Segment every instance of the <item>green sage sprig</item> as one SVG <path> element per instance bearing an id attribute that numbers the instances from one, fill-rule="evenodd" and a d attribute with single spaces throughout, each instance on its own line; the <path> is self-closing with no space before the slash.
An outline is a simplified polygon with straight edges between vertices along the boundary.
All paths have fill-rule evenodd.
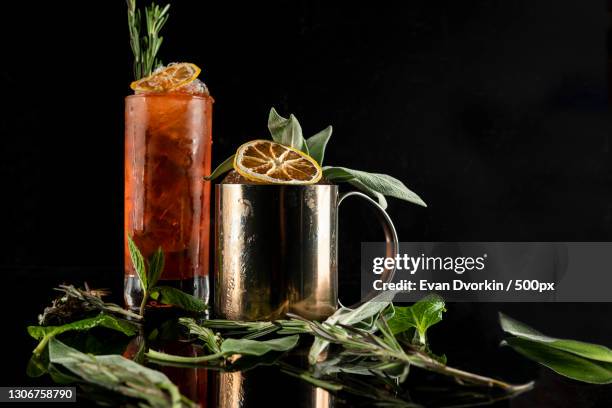
<path id="1" fill-rule="evenodd" d="M 396 198 L 426 207 L 425 202 L 415 193 L 406 187 L 403 182 L 389 175 L 356 170 L 344 167 L 323 166 L 323 174 L 327 180 L 337 183 L 347 183 L 378 200 L 381 207 L 386 208 L 387 204 L 385 196 Z M 325 155 L 325 151 L 333 130 L 332 126 L 327 127 L 309 138 L 304 138 L 302 129 L 296 117 L 292 114 L 287 118 L 282 117 L 275 109 L 271 108 L 268 119 L 268 128 L 272 138 L 275 142 L 295 148 L 309 155 L 322 167 Z M 233 155 L 219 165 L 209 176 L 205 177 L 206 180 L 212 180 L 233 169 Z"/>
<path id="2" fill-rule="evenodd" d="M 561 339 L 547 336 L 520 322 L 500 313 L 500 323 L 503 330 L 510 335 L 502 344 L 509 346 L 522 355 L 537 362 L 563 376 L 579 381 L 597 384 L 612 384 L 612 350 L 604 346 L 596 344 L 567 339 Z"/>
<path id="3" fill-rule="evenodd" d="M 85 354 L 54 339 L 49 342 L 49 360 L 51 364 L 49 372 L 55 380 L 63 383 L 70 382 L 77 382 L 86 383 L 126 397 L 133 400 L 140 400 L 138 406 L 158 408 L 169 407 L 173 408 L 196 407 L 194 403 L 181 394 L 177 386 L 170 381 L 166 375 L 160 372 L 143 366 L 119 355 L 103 355 L 97 356 Z"/>

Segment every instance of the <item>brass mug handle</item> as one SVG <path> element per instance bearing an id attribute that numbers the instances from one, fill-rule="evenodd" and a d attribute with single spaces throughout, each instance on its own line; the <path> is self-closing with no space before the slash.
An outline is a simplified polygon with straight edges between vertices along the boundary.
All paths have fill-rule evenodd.
<path id="1" fill-rule="evenodd" d="M 395 258 L 398 254 L 399 248 L 399 243 L 396 230 L 392 221 L 385 209 L 370 197 L 363 193 L 355 191 L 351 191 L 340 195 L 337 206 L 339 208 L 340 204 L 347 198 L 351 196 L 355 196 L 363 199 L 376 208 L 378 217 L 384 231 L 386 243 L 386 257 L 391 257 Z M 393 269 L 386 269 L 381 276 L 382 282 L 391 282 L 394 276 L 396 267 L 391 268 Z M 364 299 L 351 307 L 354 308 L 366 302 L 376 296 L 378 292 L 372 289 Z"/>

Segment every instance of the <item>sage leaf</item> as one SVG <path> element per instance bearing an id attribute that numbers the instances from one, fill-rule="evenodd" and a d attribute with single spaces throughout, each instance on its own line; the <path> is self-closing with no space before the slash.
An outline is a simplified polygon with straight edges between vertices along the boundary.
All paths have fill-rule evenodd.
<path id="1" fill-rule="evenodd" d="M 297 344 L 299 340 L 299 335 L 292 335 L 265 341 L 261 341 L 246 339 L 237 339 L 229 338 L 224 340 L 221 344 L 220 351 L 216 353 L 197 357 L 191 357 L 167 354 L 153 350 L 149 350 L 146 354 L 149 359 L 154 361 L 161 362 L 185 364 L 190 364 L 207 363 L 237 354 L 248 356 L 261 356 L 273 351 L 280 352 L 284 352 L 293 349 Z"/>
<path id="2" fill-rule="evenodd" d="M 376 315 L 380 313 L 390 305 L 394 297 L 395 293 L 390 291 L 386 291 L 378 295 L 374 298 L 355 309 L 343 307 L 339 309 L 331 316 L 324 321 L 322 325 L 332 326 L 340 324 L 349 326 L 372 318 Z M 313 365 L 317 363 L 319 356 L 329 345 L 329 341 L 316 336 L 309 351 L 308 359 L 310 364 Z M 374 327 L 374 322 L 372 321 L 369 326 Z"/>
<path id="3" fill-rule="evenodd" d="M 355 187 L 359 190 L 376 199 L 381 207 L 384 209 L 386 209 L 388 205 L 387 201 L 383 194 L 379 193 L 379 192 L 372 189 L 366 185 L 362 183 L 358 178 L 348 179 L 348 183 Z"/>
<path id="4" fill-rule="evenodd" d="M 309 138 L 305 140 L 310 156 L 314 159 L 322 166 L 326 147 L 330 139 L 333 129 L 331 125 L 314 135 Z"/>
<path id="5" fill-rule="evenodd" d="M 189 312 L 200 313 L 206 311 L 207 307 L 206 303 L 201 299 L 175 288 L 167 286 L 156 286 L 151 291 L 150 297 L 155 300 L 163 304 L 174 306 Z"/>
<path id="6" fill-rule="evenodd" d="M 226 173 L 234 169 L 233 164 L 235 155 L 232 155 L 224 161 L 218 166 L 215 169 L 209 176 L 205 176 L 204 179 L 208 181 L 209 181 L 213 180 Z"/>
<path id="7" fill-rule="evenodd" d="M 95 327 L 102 327 L 118 331 L 128 336 L 132 336 L 136 334 L 138 330 L 135 325 L 125 320 L 121 320 L 109 315 L 102 313 L 94 317 L 76 321 L 59 326 L 29 326 L 27 330 L 30 336 L 39 341 L 39 343 L 33 351 L 34 355 L 40 355 L 49 341 L 56 336 L 69 331 L 84 331 L 89 330 Z"/>
<path id="8" fill-rule="evenodd" d="M 513 337 L 505 340 L 503 344 L 511 346 L 516 351 L 527 358 L 537 362 L 563 376 L 579 381 L 596 384 L 608 384 L 612 383 L 612 365 L 611 363 L 584 358 L 578 355 L 549 346 L 549 344 L 520 337 Z"/>
<path id="9" fill-rule="evenodd" d="M 289 146 L 309 154 L 308 147 L 304 140 L 301 127 L 297 119 L 292 113 L 288 119 L 278 114 L 274 108 L 271 108 L 268 120 L 268 128 L 273 140 L 278 143 Z"/>
<path id="10" fill-rule="evenodd" d="M 293 349 L 297 344 L 299 340 L 299 335 L 292 335 L 264 341 L 260 341 L 247 339 L 239 339 L 229 338 L 224 340 L 221 345 L 221 351 L 226 355 L 230 355 L 237 354 L 253 356 L 261 356 L 272 351 L 283 352 Z"/>
<path id="11" fill-rule="evenodd" d="M 143 401 L 148 406 L 156 408 L 168 407 L 177 408 L 187 406 L 192 407 L 196 405 L 181 395 L 177 387 L 162 373 L 143 366 L 119 355 L 108 355 L 96 356 L 85 354 L 64 344 L 58 340 L 52 339 L 49 345 L 49 360 L 52 365 L 63 367 L 70 372 L 70 376 L 62 376 L 67 380 L 75 376 L 81 381 L 115 392 L 127 397 Z"/>
<path id="12" fill-rule="evenodd" d="M 335 167 L 327 166 L 323 168 L 323 174 L 329 181 L 338 182 L 349 182 L 354 179 L 358 180 L 360 184 L 354 184 L 358 189 L 361 184 L 367 186 L 367 190 L 362 190 L 367 194 L 372 194 L 371 191 L 375 191 L 383 195 L 397 198 L 403 200 L 425 207 L 427 206 L 423 200 L 415 193 L 407 188 L 401 181 L 388 175 L 376 173 L 370 173 L 358 170 L 351 169 L 343 167 Z"/>
<path id="13" fill-rule="evenodd" d="M 131 260 L 136 273 L 140 281 L 142 287 L 145 292 L 148 288 L 148 283 L 145 262 L 144 258 L 142 254 L 130 236 L 128 234 L 127 238 L 128 242 L 128 247 L 130 255 Z"/>
<path id="14" fill-rule="evenodd" d="M 544 335 L 536 330 L 510 317 L 500 313 L 499 318 L 502 329 L 506 332 L 520 338 L 540 343 L 550 347 L 571 353 L 588 359 L 612 363 L 612 350 L 602 345 L 566 339 L 560 339 Z"/>
<path id="15" fill-rule="evenodd" d="M 422 345 L 426 345 L 426 333 L 429 328 L 442 320 L 442 314 L 446 311 L 444 299 L 437 295 L 429 295 L 411 306 L 405 307 L 394 307 L 395 312 L 392 318 L 388 322 L 389 328 L 394 335 L 407 331 L 411 328 L 415 328 L 418 335 L 418 342 Z"/>
<path id="16" fill-rule="evenodd" d="M 150 287 L 154 287 L 157 283 L 163 271 L 164 267 L 164 254 L 160 246 L 156 251 L 151 257 L 149 261 L 149 268 L 148 283 Z"/>

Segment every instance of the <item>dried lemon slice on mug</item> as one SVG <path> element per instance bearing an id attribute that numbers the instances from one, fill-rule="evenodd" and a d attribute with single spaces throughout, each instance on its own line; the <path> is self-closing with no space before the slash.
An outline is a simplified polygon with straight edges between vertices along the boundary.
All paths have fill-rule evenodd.
<path id="1" fill-rule="evenodd" d="M 195 80 L 202 70 L 194 64 L 190 63 L 173 63 L 164 68 L 157 70 L 151 75 L 131 83 L 130 87 L 135 91 L 140 92 L 162 92 L 174 90 Z"/>
<path id="2" fill-rule="evenodd" d="M 255 140 L 244 144 L 238 148 L 234 160 L 234 169 L 245 178 L 252 181 L 273 184 L 284 184 L 297 185 L 314 184 L 322 178 L 322 169 L 314 159 L 297 149 L 267 140 Z"/>

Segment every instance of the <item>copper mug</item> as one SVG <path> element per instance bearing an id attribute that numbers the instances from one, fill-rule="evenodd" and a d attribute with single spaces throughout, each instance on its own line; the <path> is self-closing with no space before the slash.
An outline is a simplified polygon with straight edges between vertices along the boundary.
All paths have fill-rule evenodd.
<path id="1" fill-rule="evenodd" d="M 340 204 L 350 197 L 361 198 L 373 206 L 383 227 L 386 240 L 386 256 L 396 257 L 398 247 L 397 234 L 391 219 L 382 207 L 368 196 L 359 192 L 339 193 L 338 185 L 324 184 L 294 186 L 282 185 L 231 184 L 217 184 L 215 190 L 215 256 L 214 279 L 214 317 L 235 320 L 271 320 L 283 317 L 288 311 L 310 319 L 321 320 L 334 313 L 338 305 L 338 211 Z M 386 271 L 383 280 L 390 281 L 394 271 Z"/>

